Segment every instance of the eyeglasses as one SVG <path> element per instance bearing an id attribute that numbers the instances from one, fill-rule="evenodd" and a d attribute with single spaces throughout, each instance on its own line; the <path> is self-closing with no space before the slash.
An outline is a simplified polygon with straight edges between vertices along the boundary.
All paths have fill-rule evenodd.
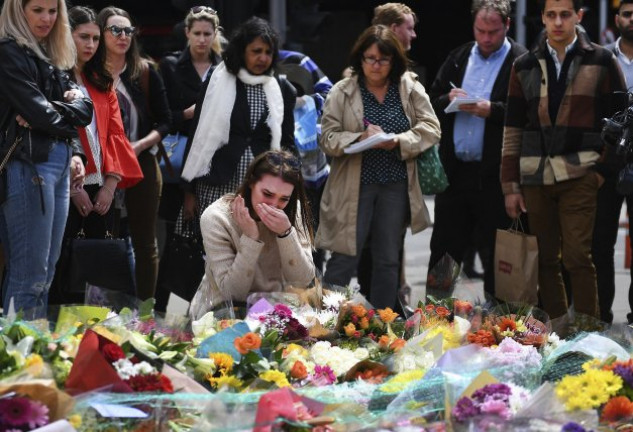
<path id="1" fill-rule="evenodd" d="M 287 156 L 282 153 L 274 152 L 270 152 L 266 154 L 266 159 L 269 164 L 275 166 L 279 166 L 286 165 L 295 171 L 299 171 L 301 168 L 301 162 L 297 157 L 290 155 Z"/>
<path id="2" fill-rule="evenodd" d="M 202 12 L 205 12 L 213 15 L 217 15 L 217 11 L 214 9 L 210 7 L 206 6 L 195 6 L 190 9 L 191 14 L 198 14 Z"/>
<path id="3" fill-rule="evenodd" d="M 136 27 L 121 27 L 116 25 L 112 25 L 105 28 L 105 30 L 107 30 L 111 32 L 111 33 L 114 37 L 118 37 L 120 36 L 124 33 L 127 37 L 131 37 L 136 31 Z"/>
<path id="4" fill-rule="evenodd" d="M 362 60 L 367 64 L 371 66 L 377 64 L 382 67 L 390 64 L 392 60 L 390 59 L 392 58 L 383 58 L 379 59 L 372 57 L 363 57 Z"/>

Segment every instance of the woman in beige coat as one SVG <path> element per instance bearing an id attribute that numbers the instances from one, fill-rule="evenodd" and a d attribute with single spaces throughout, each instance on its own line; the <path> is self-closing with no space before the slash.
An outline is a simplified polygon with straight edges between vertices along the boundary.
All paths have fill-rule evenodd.
<path id="1" fill-rule="evenodd" d="M 348 285 L 354 273 L 365 242 L 370 237 L 372 253 L 372 274 L 369 300 L 376 308 L 395 307 L 399 277 L 399 253 L 402 233 L 409 222 L 413 233 L 421 231 L 431 223 L 418 182 L 415 157 L 440 141 L 440 126 L 423 86 L 417 80 L 417 75 L 407 71 L 408 61 L 401 45 L 393 33 L 386 27 L 379 25 L 368 28 L 358 39 L 351 53 L 353 76 L 339 82 L 332 88 L 324 107 L 320 146 L 326 154 L 332 157 L 331 172 L 326 185 L 320 209 L 321 222 L 316 237 L 316 246 L 333 251 L 324 276 L 324 283 Z M 394 137 L 360 153 L 347 154 L 343 151 L 352 144 L 382 132 L 395 133 Z"/>

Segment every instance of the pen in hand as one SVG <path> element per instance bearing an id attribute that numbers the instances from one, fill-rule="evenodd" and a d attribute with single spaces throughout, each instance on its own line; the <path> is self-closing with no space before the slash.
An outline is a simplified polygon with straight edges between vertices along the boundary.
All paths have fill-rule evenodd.
<path id="1" fill-rule="evenodd" d="M 363 124 L 365 128 L 366 128 L 372 124 L 365 118 L 363 118 Z"/>
<path id="2" fill-rule="evenodd" d="M 453 89 L 457 89 L 458 87 L 451 81 L 449 81 L 449 83 Z"/>

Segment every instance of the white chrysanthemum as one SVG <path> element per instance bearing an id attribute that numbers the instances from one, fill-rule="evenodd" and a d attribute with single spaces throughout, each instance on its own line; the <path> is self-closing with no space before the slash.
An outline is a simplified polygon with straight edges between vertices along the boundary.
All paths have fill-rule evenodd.
<path id="1" fill-rule="evenodd" d="M 155 372 L 155 370 L 153 366 L 147 362 L 143 361 L 140 362 L 134 365 L 134 368 L 136 372 L 136 374 L 147 375 L 145 374 L 150 374 Z"/>
<path id="2" fill-rule="evenodd" d="M 548 335 L 547 342 L 543 347 L 543 358 L 548 358 L 552 352 L 558 348 L 561 344 L 562 343 L 559 336 L 554 332 L 552 332 Z"/>
<path id="3" fill-rule="evenodd" d="M 394 363 L 393 372 L 398 373 L 417 369 L 428 370 L 435 362 L 434 357 L 432 352 L 426 350 L 418 344 L 408 344 L 394 355 Z"/>
<path id="4" fill-rule="evenodd" d="M 316 364 L 329 366 L 334 372 L 337 377 L 344 374 L 360 360 L 351 350 L 345 349 L 338 347 L 332 347 L 330 343 L 326 341 L 319 341 L 310 349 L 310 360 Z M 369 352 L 365 350 L 368 356 Z"/>
<path id="5" fill-rule="evenodd" d="M 321 325 L 328 328 L 333 327 L 336 323 L 338 316 L 338 312 L 331 310 L 323 310 L 318 313 L 317 318 Z"/>
<path id="6" fill-rule="evenodd" d="M 124 358 L 113 362 L 113 365 L 118 374 L 121 379 L 126 380 L 137 374 L 133 363 L 128 359 Z"/>
<path id="7" fill-rule="evenodd" d="M 331 292 L 323 297 L 323 306 L 327 309 L 334 309 L 338 311 L 342 303 L 346 301 L 346 298 L 344 294 L 337 292 Z"/>

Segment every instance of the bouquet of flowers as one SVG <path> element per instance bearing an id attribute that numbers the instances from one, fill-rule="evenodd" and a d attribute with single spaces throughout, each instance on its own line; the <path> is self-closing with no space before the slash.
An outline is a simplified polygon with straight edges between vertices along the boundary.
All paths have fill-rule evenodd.
<path id="1" fill-rule="evenodd" d="M 521 344 L 534 346 L 538 348 L 542 346 L 547 342 L 549 331 L 549 318 L 545 312 L 528 305 L 504 304 L 492 309 L 489 314 L 483 318 L 481 323 L 473 326 L 467 337 L 468 342 L 478 344 L 482 346 L 490 346 L 499 344 L 505 338 L 511 338 Z"/>

